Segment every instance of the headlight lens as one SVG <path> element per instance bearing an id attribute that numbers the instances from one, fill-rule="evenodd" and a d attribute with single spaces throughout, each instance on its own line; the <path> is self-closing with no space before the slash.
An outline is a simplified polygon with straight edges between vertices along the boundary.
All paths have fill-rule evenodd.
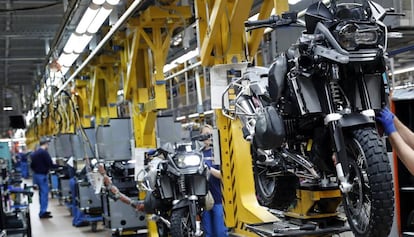
<path id="1" fill-rule="evenodd" d="M 176 163 L 179 168 L 182 168 L 190 166 L 199 166 L 201 161 L 201 157 L 199 155 L 193 154 L 181 154 L 183 155 L 178 155 L 176 159 L 177 163 Z"/>
<path id="2" fill-rule="evenodd" d="M 338 40 L 341 46 L 347 50 L 352 50 L 356 49 L 359 45 L 373 45 L 377 44 L 378 40 L 378 28 L 372 28 L 361 29 L 356 26 L 358 25 L 352 24 L 347 24 L 340 29 L 338 33 Z"/>

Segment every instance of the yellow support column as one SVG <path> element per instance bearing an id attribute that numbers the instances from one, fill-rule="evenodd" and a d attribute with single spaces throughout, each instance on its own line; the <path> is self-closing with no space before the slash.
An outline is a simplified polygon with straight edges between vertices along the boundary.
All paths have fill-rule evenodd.
<path id="1" fill-rule="evenodd" d="M 152 148 L 156 147 L 156 140 L 155 129 L 157 110 L 168 108 L 167 101 L 166 83 L 164 80 L 163 68 L 166 63 L 171 37 L 176 28 L 184 25 L 186 20 L 191 16 L 191 10 L 189 6 L 150 6 L 136 19 L 132 19 L 127 23 L 131 33 L 123 36 L 127 39 L 119 39 L 124 49 L 121 53 L 121 69 L 124 80 L 124 93 L 125 99 L 131 101 L 132 105 L 130 111 L 133 122 L 135 142 L 136 147 L 144 148 L 148 147 Z M 156 223 L 148 218 L 148 236 L 153 237 L 157 237 L 158 233 Z"/>
<path id="2" fill-rule="evenodd" d="M 78 112 L 79 117 L 80 121 L 79 122 L 82 127 L 86 128 L 91 127 L 91 117 L 90 108 L 88 104 L 88 91 L 87 89 L 88 81 L 82 80 L 75 80 L 75 94 L 73 95 L 73 99 L 76 103 L 77 108 L 76 109 Z"/>
<path id="3" fill-rule="evenodd" d="M 258 236 L 247 230 L 246 224 L 251 224 L 278 221 L 276 217 L 258 204 L 255 192 L 252 165 L 252 160 L 250 154 L 250 144 L 243 140 L 241 121 L 232 121 L 222 115 L 220 110 L 215 110 L 216 120 L 220 136 L 221 162 L 223 201 L 226 226 L 233 228 L 234 233 L 246 236 Z M 249 56 L 255 56 L 264 31 L 258 31 L 246 39 L 244 31 L 244 22 L 248 18 L 253 2 L 249 0 L 241 1 L 209 0 L 195 0 L 196 17 L 198 21 L 198 36 L 201 47 L 200 54 L 202 65 L 209 66 L 216 64 L 222 64 L 239 63 L 247 59 L 245 55 L 246 49 L 244 48 L 246 40 L 249 46 Z M 264 0 L 260 12 L 259 20 L 268 18 L 273 7 L 277 7 L 277 12 L 287 11 L 287 0 Z"/>
<path id="4" fill-rule="evenodd" d="M 117 110 L 116 106 L 117 98 L 117 93 L 119 85 L 119 80 L 120 76 L 116 75 L 112 67 L 108 67 L 99 64 L 93 67 L 93 74 L 89 91 L 90 91 L 90 98 L 89 111 L 95 115 L 96 125 L 102 125 L 107 124 L 110 118 L 117 118 Z M 101 60 L 108 60 L 111 62 L 107 57 L 101 56 Z"/>

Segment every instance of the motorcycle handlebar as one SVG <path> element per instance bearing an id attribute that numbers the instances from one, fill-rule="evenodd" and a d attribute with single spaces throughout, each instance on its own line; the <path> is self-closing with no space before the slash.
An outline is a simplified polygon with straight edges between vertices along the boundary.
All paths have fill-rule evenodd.
<path id="1" fill-rule="evenodd" d="M 288 13 L 283 13 L 281 16 L 275 15 L 270 16 L 270 18 L 265 20 L 247 21 L 245 23 L 246 31 L 250 31 L 254 29 L 262 28 L 267 27 L 275 28 L 281 26 L 286 26 L 297 22 L 297 13 L 295 12 L 286 12 Z"/>
<path id="2" fill-rule="evenodd" d="M 243 24 L 245 24 L 245 28 L 246 27 L 265 26 L 275 24 L 279 21 L 280 17 L 275 15 L 271 15 L 269 19 L 261 20 L 251 21 L 247 21 Z"/>

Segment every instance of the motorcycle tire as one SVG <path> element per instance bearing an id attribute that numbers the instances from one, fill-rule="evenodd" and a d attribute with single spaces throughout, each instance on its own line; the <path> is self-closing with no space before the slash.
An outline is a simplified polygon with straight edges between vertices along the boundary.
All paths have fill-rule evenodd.
<path id="1" fill-rule="evenodd" d="M 172 211 L 171 218 L 171 227 L 170 229 L 171 233 L 171 237 L 175 237 L 192 236 L 192 235 L 188 234 L 192 232 L 191 227 L 191 221 L 190 217 L 189 210 L 188 208 L 179 208 L 181 209 L 176 209 Z"/>
<path id="2" fill-rule="evenodd" d="M 383 142 L 378 135 L 374 128 L 364 128 L 353 131 L 350 138 L 346 138 L 346 149 L 349 160 L 349 180 L 353 186 L 351 192 L 343 194 L 343 200 L 344 208 L 350 228 L 356 237 L 384 237 L 388 236 L 392 225 L 394 212 L 394 193 L 393 180 L 390 163 Z"/>
<path id="3" fill-rule="evenodd" d="M 296 200 L 296 191 L 299 181 L 297 177 L 292 175 L 276 177 L 267 177 L 266 172 L 267 166 L 261 166 L 255 162 L 254 167 L 254 175 L 256 194 L 258 201 L 260 205 L 284 211 Z"/>

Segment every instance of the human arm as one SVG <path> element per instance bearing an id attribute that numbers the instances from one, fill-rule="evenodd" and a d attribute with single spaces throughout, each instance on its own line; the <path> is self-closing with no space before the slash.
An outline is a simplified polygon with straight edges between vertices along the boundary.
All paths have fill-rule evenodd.
<path id="1" fill-rule="evenodd" d="M 221 173 L 222 172 L 218 169 L 214 167 L 210 167 L 209 170 L 210 174 L 219 179 L 220 179 L 222 178 Z"/>
<path id="2" fill-rule="evenodd" d="M 391 133 L 388 137 L 393 149 L 397 154 L 399 158 L 410 172 L 413 176 L 414 174 L 414 150 L 406 143 L 402 137 L 398 132 L 393 132 L 395 133 Z"/>
<path id="3" fill-rule="evenodd" d="M 414 149 L 414 133 L 407 127 L 395 116 L 393 121 L 397 130 L 401 137 L 405 142 L 411 149 Z"/>

